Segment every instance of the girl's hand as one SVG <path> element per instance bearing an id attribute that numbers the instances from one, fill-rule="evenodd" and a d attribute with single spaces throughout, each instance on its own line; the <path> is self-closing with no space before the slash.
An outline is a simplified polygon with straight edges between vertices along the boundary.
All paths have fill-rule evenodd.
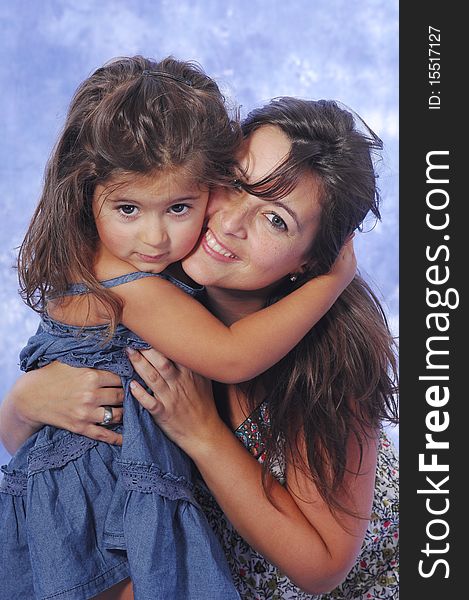
<path id="1" fill-rule="evenodd" d="M 220 428 L 223 424 L 218 414 L 213 395 L 211 381 L 178 364 L 173 363 L 156 350 L 152 349 L 140 352 L 136 351 L 129 351 L 129 357 L 136 371 L 143 379 L 155 395 L 148 394 L 137 382 L 132 382 L 131 386 L 133 395 L 142 406 L 149 411 L 155 421 L 174 442 L 190 455 L 194 452 L 195 447 L 204 444 L 211 444 Z"/>
<path id="2" fill-rule="evenodd" d="M 349 285 L 355 276 L 357 268 L 357 262 L 354 250 L 353 241 L 354 233 L 347 238 L 331 268 L 329 275 L 337 277 L 343 286 L 343 290 Z"/>
<path id="3" fill-rule="evenodd" d="M 113 418 L 110 424 L 116 424 L 122 421 L 123 390 L 118 376 L 110 372 L 84 368 L 74 368 L 57 361 L 40 369 L 24 374 L 17 382 L 4 401 L 4 412 L 6 418 L 10 416 L 7 411 L 13 411 L 21 429 L 23 423 L 25 435 L 21 443 L 35 431 L 46 424 L 71 431 L 101 441 L 113 444 L 122 444 L 122 435 L 100 425 L 104 417 L 104 406 L 112 407 Z M 2 437 L 8 437 L 8 433 L 2 431 Z"/>

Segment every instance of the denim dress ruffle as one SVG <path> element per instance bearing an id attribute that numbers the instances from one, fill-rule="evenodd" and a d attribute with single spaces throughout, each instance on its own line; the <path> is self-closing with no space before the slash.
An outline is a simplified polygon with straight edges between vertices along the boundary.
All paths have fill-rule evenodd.
<path id="1" fill-rule="evenodd" d="M 0 486 L 0 573 L 0 600 L 83 600 L 91 598 L 129 576 L 132 580 L 135 600 L 239 600 L 222 548 L 193 495 L 193 464 L 187 455 L 166 437 L 150 416 L 131 395 L 129 388 L 131 378 L 143 382 L 133 370 L 125 352 L 127 346 L 142 350 L 150 346 L 123 325 L 118 326 L 112 340 L 102 343 L 106 326 L 80 327 L 60 323 L 44 315 L 38 330 L 20 354 L 21 369 L 28 372 L 57 360 L 72 366 L 97 368 L 112 371 L 120 376 L 125 391 L 123 425 L 114 429 L 123 431 L 123 447 L 114 446 L 47 425 L 27 440 L 5 468 Z M 102 282 L 107 288 L 155 274 L 138 272 Z M 197 291 L 168 276 L 163 276 L 194 296 Z M 84 285 L 76 284 L 70 288 L 69 294 L 87 293 Z"/>

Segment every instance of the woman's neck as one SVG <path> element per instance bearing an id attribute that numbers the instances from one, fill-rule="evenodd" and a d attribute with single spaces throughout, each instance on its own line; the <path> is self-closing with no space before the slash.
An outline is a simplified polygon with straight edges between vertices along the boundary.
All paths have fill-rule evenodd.
<path id="1" fill-rule="evenodd" d="M 265 305 L 269 294 L 267 290 L 253 291 L 245 291 L 231 290 L 214 287 L 206 286 L 206 298 L 204 303 L 208 309 L 224 323 L 227 327 L 248 315 L 262 309 Z M 215 399 L 220 416 L 232 430 L 236 430 L 245 420 L 252 410 L 264 397 L 260 387 L 256 388 L 256 401 L 250 403 L 242 389 L 237 384 L 215 384 L 214 389 Z"/>
<path id="2" fill-rule="evenodd" d="M 228 326 L 244 317 L 257 311 L 264 307 L 268 296 L 266 290 L 252 291 L 244 291 L 224 289 L 220 288 L 207 286 L 206 291 L 207 298 L 205 303 L 208 309 L 221 320 L 224 324 Z"/>

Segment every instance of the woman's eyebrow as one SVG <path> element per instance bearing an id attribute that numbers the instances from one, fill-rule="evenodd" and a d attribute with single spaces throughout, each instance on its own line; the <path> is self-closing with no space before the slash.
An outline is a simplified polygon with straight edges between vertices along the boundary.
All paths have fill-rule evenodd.
<path id="1" fill-rule="evenodd" d="M 299 230 L 300 228 L 301 230 L 301 226 L 299 222 L 298 218 L 296 214 L 288 205 L 284 203 L 280 200 L 273 200 L 272 203 L 284 209 L 292 218 L 295 222 Z"/>

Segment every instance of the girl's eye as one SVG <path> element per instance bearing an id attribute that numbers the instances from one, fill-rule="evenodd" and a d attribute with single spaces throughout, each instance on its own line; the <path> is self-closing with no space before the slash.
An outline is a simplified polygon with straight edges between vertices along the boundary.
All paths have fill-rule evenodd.
<path id="1" fill-rule="evenodd" d="M 123 215 L 127 217 L 130 216 L 134 216 L 136 215 L 138 210 L 136 206 L 132 205 L 122 205 L 118 207 L 118 209 L 121 213 Z"/>
<path id="2" fill-rule="evenodd" d="M 170 212 L 179 216 L 183 215 L 187 213 L 189 209 L 189 206 L 185 204 L 175 204 L 170 207 Z"/>
<path id="3" fill-rule="evenodd" d="M 286 231 L 289 229 L 288 228 L 284 220 L 279 216 L 275 213 L 266 213 L 265 215 L 268 220 L 273 228 L 280 231 Z"/>

